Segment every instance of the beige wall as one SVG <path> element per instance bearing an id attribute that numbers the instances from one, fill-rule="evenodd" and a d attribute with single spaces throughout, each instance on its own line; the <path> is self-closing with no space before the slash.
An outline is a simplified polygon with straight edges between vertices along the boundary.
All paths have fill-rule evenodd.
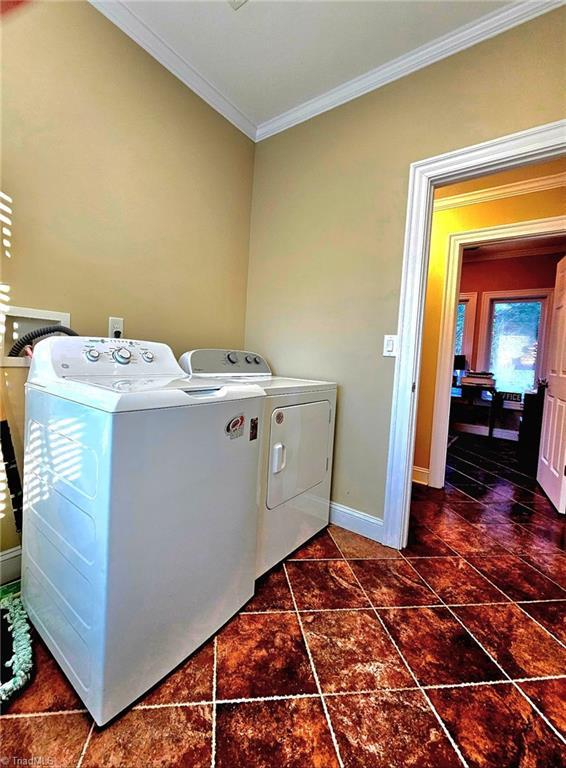
<path id="1" fill-rule="evenodd" d="M 243 343 L 254 144 L 86 2 L 36 2 L 8 14 L 2 24 L 2 185 L 15 199 L 13 259 L 5 264 L 3 279 L 12 285 L 13 304 L 71 312 L 72 328 L 84 334 L 107 334 L 108 315 L 123 316 L 128 337 L 169 341 L 177 354 L 198 345 L 239 346 Z"/>
<path id="2" fill-rule="evenodd" d="M 14 196 L 13 259 L 0 258 L 1 279 L 11 285 L 12 304 L 70 312 L 72 328 L 83 334 L 107 335 L 108 315 L 124 316 L 126 336 L 170 342 L 177 354 L 195 346 L 243 346 L 254 144 L 86 2 L 35 2 L 9 13 L 0 25 L 2 40 L 2 189 Z M 0 510 L 0 533 L 2 550 L 18 544 L 10 510 Z M 11 389 L 15 401 L 4 402 L 10 413 L 21 411 L 22 383 Z M 9 369 L 12 384 L 21 369 Z M 15 437 L 19 434 L 21 414 L 13 428 Z"/>
<path id="3" fill-rule="evenodd" d="M 399 298 L 409 164 L 414 161 L 564 117 L 563 49 L 565 12 L 562 8 L 258 144 L 256 151 L 249 272 L 246 345 L 267 353 L 276 370 L 289 374 L 333 378 L 340 384 L 333 500 L 376 516 L 382 517 L 394 360 L 381 357 L 383 334 L 396 331 Z"/>

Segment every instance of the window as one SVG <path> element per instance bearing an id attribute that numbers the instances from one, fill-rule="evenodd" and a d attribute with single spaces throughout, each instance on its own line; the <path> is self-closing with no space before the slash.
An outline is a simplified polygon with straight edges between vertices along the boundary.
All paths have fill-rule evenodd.
<path id="1" fill-rule="evenodd" d="M 455 342 L 455 349 L 454 351 L 455 355 L 459 355 L 463 354 L 464 330 L 465 324 L 467 303 L 463 301 L 459 301 L 457 309 Z"/>
<path id="2" fill-rule="evenodd" d="M 455 345 L 454 350 L 454 355 L 465 355 L 468 366 L 471 366 L 471 362 L 477 301 L 477 293 L 462 293 L 459 297 L 456 313 Z"/>
<path id="3" fill-rule="evenodd" d="M 540 294 L 526 291 L 513 291 L 506 293 L 498 293 L 484 294 L 482 312 L 482 326 L 480 335 L 483 346 L 478 359 L 485 369 L 494 372 L 497 390 L 501 392 L 511 392 L 523 394 L 536 389 L 538 378 L 544 376 L 544 341 L 546 320 L 548 316 L 547 308 L 552 292 L 547 290 Z"/>

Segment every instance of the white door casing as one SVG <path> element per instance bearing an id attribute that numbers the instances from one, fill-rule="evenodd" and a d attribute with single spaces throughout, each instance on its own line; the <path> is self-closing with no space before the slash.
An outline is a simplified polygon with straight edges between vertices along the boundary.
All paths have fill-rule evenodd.
<path id="1" fill-rule="evenodd" d="M 543 421 L 537 475 L 537 480 L 559 512 L 566 514 L 566 256 L 558 264 L 557 270 L 554 302 L 550 332 L 550 342 L 547 352 L 548 365 L 547 370 L 548 387 L 545 394 Z"/>
<path id="2" fill-rule="evenodd" d="M 424 302 L 428 264 L 429 239 L 434 187 L 561 156 L 566 148 L 566 120 L 561 120 L 413 163 L 410 168 L 405 240 L 398 323 L 399 346 L 395 367 L 391 413 L 383 519 L 382 544 L 401 549 L 407 543 L 416 420 L 416 400 L 418 392 Z"/>

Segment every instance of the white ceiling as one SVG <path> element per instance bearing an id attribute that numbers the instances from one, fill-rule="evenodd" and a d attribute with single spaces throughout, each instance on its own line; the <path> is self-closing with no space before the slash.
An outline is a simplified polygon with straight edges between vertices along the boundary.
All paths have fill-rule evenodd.
<path id="1" fill-rule="evenodd" d="M 91 0 L 94 5 L 182 80 L 253 139 L 263 138 L 493 35 L 557 6 L 555 0 L 516 3 L 490 0 L 250 0 L 235 12 L 226 0 L 109 0 Z"/>

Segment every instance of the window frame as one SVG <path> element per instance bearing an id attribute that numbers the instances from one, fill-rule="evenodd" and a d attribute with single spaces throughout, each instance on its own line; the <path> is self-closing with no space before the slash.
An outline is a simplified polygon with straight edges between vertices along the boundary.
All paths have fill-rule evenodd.
<path id="1" fill-rule="evenodd" d="M 460 292 L 458 298 L 456 309 L 456 316 L 458 306 L 462 303 L 466 304 L 462 345 L 462 350 L 461 354 L 465 355 L 468 367 L 472 369 L 472 358 L 474 339 L 477 311 L 477 292 Z M 455 338 L 454 341 L 454 352 L 456 355 L 455 348 Z"/>
<path id="2" fill-rule="evenodd" d="M 536 301 L 542 301 L 541 317 L 539 329 L 538 350 L 535 371 L 535 386 L 537 379 L 545 378 L 547 369 L 547 342 L 549 337 L 553 300 L 554 289 L 517 289 L 513 290 L 484 292 L 482 296 L 477 359 L 478 367 L 482 370 L 488 370 L 489 364 L 491 331 L 493 317 L 492 308 L 493 302 Z"/>

